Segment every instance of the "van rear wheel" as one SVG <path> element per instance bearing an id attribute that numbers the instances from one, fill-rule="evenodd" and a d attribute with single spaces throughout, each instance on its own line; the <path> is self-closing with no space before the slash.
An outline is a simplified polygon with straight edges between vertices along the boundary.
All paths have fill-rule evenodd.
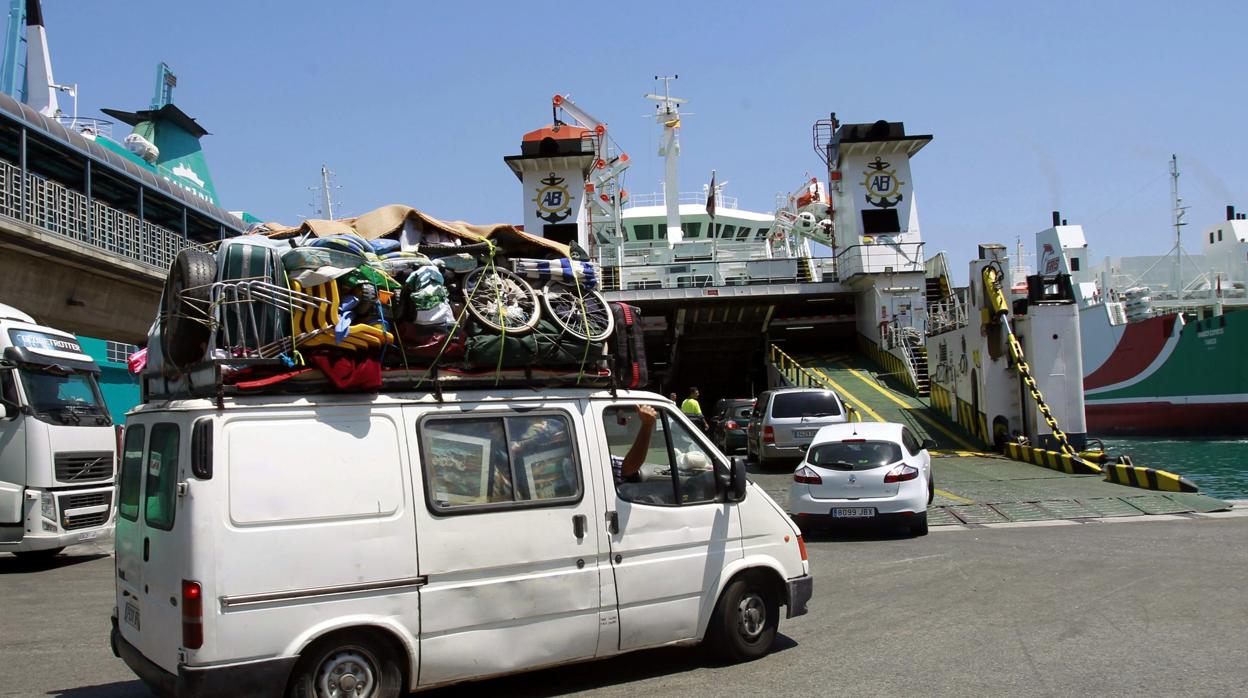
<path id="1" fill-rule="evenodd" d="M 754 660 L 766 654 L 771 648 L 778 628 L 779 604 L 773 588 L 762 580 L 752 576 L 745 576 L 735 580 L 723 591 L 710 622 L 707 637 L 711 649 L 721 658 L 734 663 Z"/>
<path id="2" fill-rule="evenodd" d="M 396 698 L 404 690 L 403 669 L 391 648 L 385 642 L 379 642 L 371 633 L 347 632 L 319 640 L 303 652 L 291 678 L 288 694 L 289 698 Z"/>

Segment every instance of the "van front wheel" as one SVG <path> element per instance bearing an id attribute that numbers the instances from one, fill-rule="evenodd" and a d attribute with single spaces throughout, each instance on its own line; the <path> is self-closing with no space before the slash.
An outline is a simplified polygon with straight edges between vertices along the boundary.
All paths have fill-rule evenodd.
<path id="1" fill-rule="evenodd" d="M 386 644 L 378 641 L 369 633 L 351 632 L 332 636 L 316 642 L 303 652 L 292 676 L 288 693 L 289 698 L 396 698 L 403 691 L 403 672 L 394 654 Z"/>
<path id="2" fill-rule="evenodd" d="M 778 628 L 779 606 L 773 589 L 762 580 L 747 576 L 735 580 L 723 591 L 707 630 L 709 643 L 717 655 L 730 662 L 743 662 L 759 658 L 768 652 L 772 645 Z"/>

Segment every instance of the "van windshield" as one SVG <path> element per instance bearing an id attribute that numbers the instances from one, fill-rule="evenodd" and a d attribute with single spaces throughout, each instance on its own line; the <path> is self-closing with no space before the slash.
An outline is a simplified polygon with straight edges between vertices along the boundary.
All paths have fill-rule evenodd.
<path id="1" fill-rule="evenodd" d="M 791 418 L 829 416 L 837 416 L 842 413 L 836 395 L 831 391 L 813 391 L 807 392 L 779 393 L 775 395 L 771 412 L 772 418 Z"/>
<path id="2" fill-rule="evenodd" d="M 80 425 L 95 426 L 111 425 L 111 420 L 94 375 L 90 373 L 66 371 L 50 366 L 34 366 L 26 365 L 18 371 L 29 406 L 37 419 L 61 425 L 76 426 Z"/>

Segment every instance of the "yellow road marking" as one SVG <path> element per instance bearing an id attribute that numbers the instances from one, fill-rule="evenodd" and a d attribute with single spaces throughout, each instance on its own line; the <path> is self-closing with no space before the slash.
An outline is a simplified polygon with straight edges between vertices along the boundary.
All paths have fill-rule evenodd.
<path id="1" fill-rule="evenodd" d="M 968 499 L 951 493 L 942 489 L 936 488 L 935 493 L 952 500 L 960 504 L 971 504 L 975 503 L 974 500 Z"/>
<path id="2" fill-rule="evenodd" d="M 859 409 L 869 415 L 877 422 L 887 422 L 880 415 L 873 410 L 864 402 L 855 396 L 818 368 L 809 369 L 816 373 L 829 383 L 838 393 L 851 402 Z"/>
<path id="3" fill-rule="evenodd" d="M 861 381 L 882 394 L 895 403 L 907 409 L 910 413 L 915 415 L 930 426 L 935 428 L 961 446 L 970 450 L 978 450 L 976 446 L 922 412 L 923 406 L 916 406 L 920 409 L 915 409 L 915 405 L 908 404 L 886 390 L 856 369 L 846 366 L 847 370 Z"/>

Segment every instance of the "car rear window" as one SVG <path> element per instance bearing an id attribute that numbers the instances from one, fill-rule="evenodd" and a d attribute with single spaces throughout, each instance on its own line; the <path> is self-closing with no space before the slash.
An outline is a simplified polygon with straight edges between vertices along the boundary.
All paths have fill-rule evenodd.
<path id="1" fill-rule="evenodd" d="M 737 419 L 747 419 L 752 408 L 751 405 L 744 405 L 738 407 L 733 410 L 733 417 Z"/>
<path id="2" fill-rule="evenodd" d="M 902 457 L 900 446 L 896 443 L 885 441 L 863 441 L 834 442 L 819 444 L 811 448 L 808 457 L 808 462 L 819 467 L 841 470 L 864 470 L 891 464 L 900 461 Z"/>
<path id="3" fill-rule="evenodd" d="M 842 413 L 836 395 L 831 391 L 813 392 L 779 393 L 774 398 L 771 413 L 772 418 L 793 418 L 823 416 L 837 416 Z"/>

